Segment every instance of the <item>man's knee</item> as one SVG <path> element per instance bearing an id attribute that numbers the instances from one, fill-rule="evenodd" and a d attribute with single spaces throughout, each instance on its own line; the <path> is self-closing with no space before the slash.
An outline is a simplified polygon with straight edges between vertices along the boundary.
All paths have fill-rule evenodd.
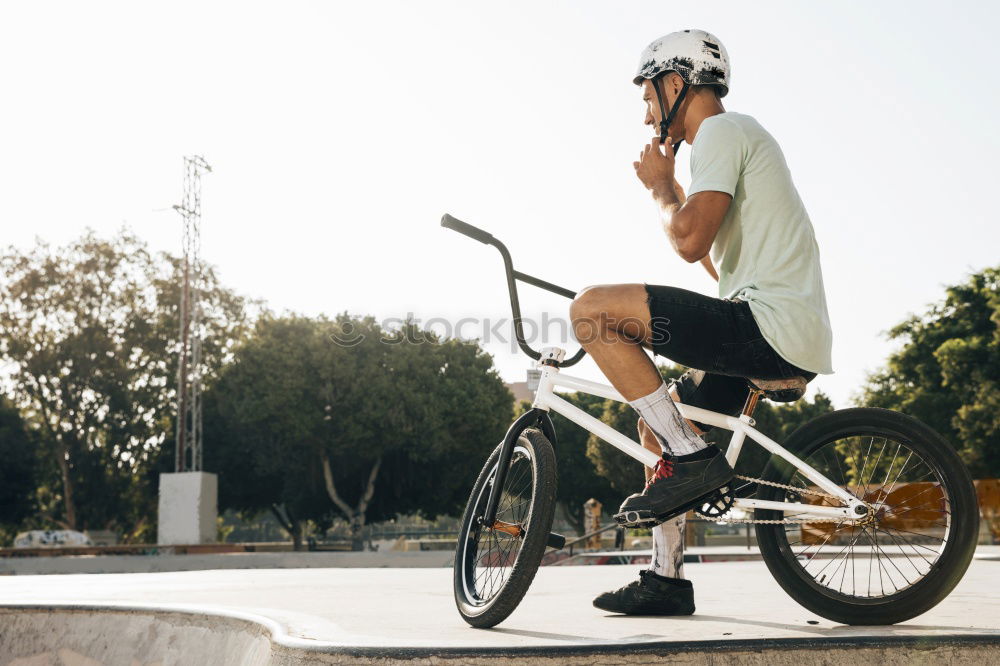
<path id="1" fill-rule="evenodd" d="M 586 287 L 576 295 L 570 306 L 570 317 L 576 337 L 582 345 L 592 341 L 596 338 L 601 326 L 606 324 L 608 319 L 606 311 L 606 307 L 608 300 L 608 292 L 612 287 L 602 285 Z"/>
<path id="2" fill-rule="evenodd" d="M 600 313 L 602 302 L 606 301 L 605 292 L 610 288 L 604 285 L 599 285 L 595 286 L 589 286 L 577 293 L 570 305 L 570 317 L 575 323 L 578 319 L 593 318 Z"/>
<path id="3" fill-rule="evenodd" d="M 576 295 L 570 307 L 570 316 L 577 339 L 583 344 L 594 341 L 602 330 L 611 329 L 639 342 L 645 339 L 648 325 L 648 316 L 639 316 L 644 306 L 645 291 L 642 285 L 623 284 L 625 285 L 599 285 L 587 287 Z"/>

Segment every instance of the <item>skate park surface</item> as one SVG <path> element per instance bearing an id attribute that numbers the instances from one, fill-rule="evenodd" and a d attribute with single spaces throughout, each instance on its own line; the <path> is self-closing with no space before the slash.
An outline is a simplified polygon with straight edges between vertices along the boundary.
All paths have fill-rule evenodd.
<path id="1" fill-rule="evenodd" d="M 788 598 L 759 561 L 687 564 L 685 574 L 695 583 L 697 614 L 683 618 L 613 616 L 591 606 L 592 597 L 634 580 L 641 565 L 542 567 L 521 606 L 503 623 L 491 630 L 472 629 L 461 620 L 453 604 L 451 568 L 383 568 L 235 569 L 147 573 L 0 576 L 0 664 L 14 666 L 126 664 L 132 666 L 195 664 L 271 665 L 357 663 L 648 663 L 668 657 L 681 663 L 796 664 L 858 662 L 890 664 L 933 663 L 982 663 L 995 660 L 1000 643 L 1000 596 L 996 593 L 1000 564 L 993 553 L 975 559 L 964 579 L 947 599 L 924 615 L 892 627 L 855 627 L 839 625 L 812 614 Z"/>

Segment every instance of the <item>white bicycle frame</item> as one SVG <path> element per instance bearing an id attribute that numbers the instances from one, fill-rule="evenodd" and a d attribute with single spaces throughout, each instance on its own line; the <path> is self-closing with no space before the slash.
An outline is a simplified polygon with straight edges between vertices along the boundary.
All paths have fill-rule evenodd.
<path id="1" fill-rule="evenodd" d="M 744 442 L 748 437 L 771 453 L 787 461 L 823 491 L 840 499 L 845 506 L 825 506 L 744 498 L 735 498 L 734 507 L 742 509 L 768 509 L 795 513 L 797 518 L 838 518 L 847 521 L 860 520 L 868 514 L 868 507 L 863 502 L 835 484 L 803 461 L 754 428 L 754 419 L 744 414 L 739 418 L 676 402 L 680 412 L 685 418 L 733 431 L 725 456 L 734 469 Z M 647 467 L 653 467 L 661 457 L 555 394 L 554 390 L 557 386 L 625 403 L 625 398 L 611 386 L 561 374 L 557 366 L 544 364 L 545 359 L 561 360 L 566 352 L 557 348 L 544 348 L 541 352 L 541 373 L 533 407 L 558 413 L 587 430 Z"/>

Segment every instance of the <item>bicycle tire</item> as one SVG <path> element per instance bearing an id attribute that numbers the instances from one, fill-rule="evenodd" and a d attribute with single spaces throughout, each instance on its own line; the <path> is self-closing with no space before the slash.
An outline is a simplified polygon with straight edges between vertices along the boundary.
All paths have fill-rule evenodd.
<path id="1" fill-rule="evenodd" d="M 515 456 L 529 456 L 532 475 L 530 505 L 524 514 L 524 535 L 515 539 L 521 541 L 508 575 L 502 580 L 500 587 L 486 599 L 477 594 L 476 566 L 482 559 L 492 557 L 481 552 L 480 543 L 484 528 L 476 523 L 476 519 L 485 506 L 489 494 L 490 480 L 495 472 L 501 446 L 497 446 L 487 460 L 474 485 L 463 516 L 457 545 L 453 572 L 454 592 L 456 605 L 461 616 L 471 626 L 482 628 L 492 627 L 506 619 L 515 610 L 530 586 L 544 554 L 554 515 L 556 492 L 556 460 L 552 445 L 540 430 L 529 427 L 520 434 L 515 449 Z M 505 490 L 511 487 L 513 473 L 508 472 Z M 506 564 L 510 554 L 508 550 L 503 556 L 502 564 Z M 498 521 L 503 519 L 498 512 Z"/>
<path id="2" fill-rule="evenodd" d="M 850 408 L 823 415 L 801 426 L 789 438 L 786 449 L 805 461 L 823 450 L 834 451 L 828 464 L 833 465 L 838 453 L 851 449 L 823 448 L 834 442 L 849 441 L 851 437 L 883 437 L 885 441 L 900 442 L 895 451 L 904 446 L 912 453 L 918 453 L 938 483 L 923 484 L 931 495 L 921 500 L 931 506 L 941 506 L 948 522 L 935 561 L 928 563 L 927 574 L 891 594 L 871 595 L 871 581 L 868 596 L 848 595 L 841 590 L 836 591 L 811 574 L 788 541 L 789 531 L 785 525 L 755 525 L 757 540 L 764 561 L 779 585 L 800 605 L 829 620 L 852 625 L 889 625 L 908 620 L 925 612 L 943 600 L 959 582 L 970 564 L 978 538 L 979 513 L 976 492 L 968 471 L 955 451 L 943 437 L 919 420 L 901 413 L 879 408 Z M 773 458 L 762 476 L 763 480 L 787 484 L 797 471 L 782 460 Z M 895 482 L 880 505 L 888 507 L 887 525 L 903 514 L 915 512 L 914 508 L 899 509 L 912 500 L 894 506 L 889 502 Z M 762 485 L 758 489 L 757 498 L 780 501 L 786 498 L 786 490 Z M 861 487 L 869 457 L 867 453 L 861 465 L 861 481 L 856 481 L 853 493 L 869 498 L 869 486 Z M 770 520 L 784 518 L 784 511 L 756 509 L 755 519 Z M 877 522 L 870 530 L 875 536 L 868 557 L 870 582 L 873 554 L 877 559 L 879 550 Z M 853 544 L 851 550 L 852 581 L 856 576 Z M 909 553 L 902 540 L 896 555 Z M 912 551 L 923 556 L 920 540 Z M 903 574 L 903 568 L 889 558 L 888 562 Z M 847 576 L 847 561 L 845 556 L 843 577 Z M 895 528 L 887 527 L 885 532 L 891 536 Z M 888 564 L 885 571 L 895 577 Z M 872 476 L 880 463 L 874 462 Z M 865 528 L 849 527 L 854 532 Z M 886 480 L 893 469 L 891 462 Z"/>

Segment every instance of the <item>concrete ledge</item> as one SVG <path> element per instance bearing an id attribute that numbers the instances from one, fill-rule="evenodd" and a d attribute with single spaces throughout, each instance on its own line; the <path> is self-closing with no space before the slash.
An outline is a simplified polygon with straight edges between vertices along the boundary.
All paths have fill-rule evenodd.
<path id="1" fill-rule="evenodd" d="M 42 659 L 61 657 L 63 662 L 93 660 L 99 664 L 140 663 L 207 663 L 240 666 L 279 666 L 360 663 L 425 663 L 445 661 L 467 664 L 495 664 L 498 658 L 508 663 L 594 664 L 596 658 L 617 663 L 649 663 L 650 658 L 712 663 L 818 665 L 840 660 L 886 665 L 924 663 L 979 664 L 993 661 L 1000 644 L 1000 635 L 867 636 L 738 640 L 629 642 L 535 647 L 358 647 L 289 636 L 280 624 L 264 616 L 230 610 L 199 607 L 137 605 L 21 604 L 0 607 L 0 618 L 5 630 L 0 636 L 0 658 L 10 666 L 43 663 Z"/>
<path id="2" fill-rule="evenodd" d="M 451 551 L 375 552 L 328 552 L 290 551 L 281 552 L 186 554 L 71 556 L 35 558 L 0 558 L 0 575 L 76 574 L 85 573 L 97 574 L 190 571 L 228 569 L 258 569 L 325 568 L 450 567 L 454 556 Z"/>

